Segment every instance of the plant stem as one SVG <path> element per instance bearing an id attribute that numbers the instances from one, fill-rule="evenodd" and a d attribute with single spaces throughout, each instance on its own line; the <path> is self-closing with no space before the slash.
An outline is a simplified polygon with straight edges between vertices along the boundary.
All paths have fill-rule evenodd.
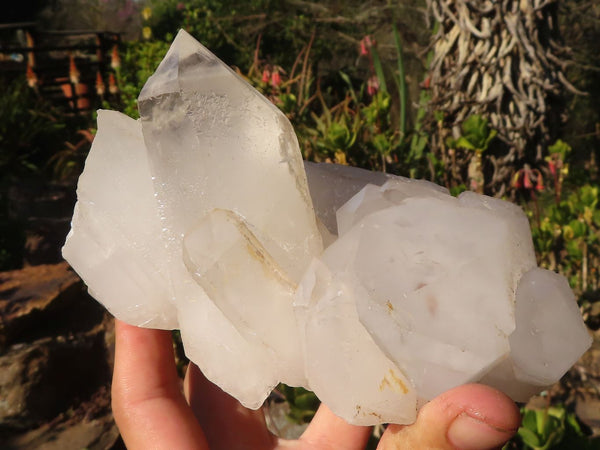
<path id="1" fill-rule="evenodd" d="M 534 203 L 535 209 L 536 222 L 537 222 L 538 229 L 541 229 L 541 217 L 540 208 L 537 196 L 535 192 L 535 190 L 531 190 L 531 197 Z"/>
<path id="2" fill-rule="evenodd" d="M 373 68 L 378 79 L 379 83 L 379 90 L 385 93 L 388 93 L 387 85 L 385 80 L 384 73 L 379 54 L 377 49 L 375 45 L 373 45 L 370 50 L 370 53 L 372 57 Z"/>
<path id="3" fill-rule="evenodd" d="M 406 112 L 407 98 L 405 76 L 403 56 L 403 50 L 398 31 L 394 22 L 393 27 L 394 39 L 397 52 L 398 68 L 399 95 L 400 105 L 400 128 L 401 138 L 404 139 L 406 131 Z"/>

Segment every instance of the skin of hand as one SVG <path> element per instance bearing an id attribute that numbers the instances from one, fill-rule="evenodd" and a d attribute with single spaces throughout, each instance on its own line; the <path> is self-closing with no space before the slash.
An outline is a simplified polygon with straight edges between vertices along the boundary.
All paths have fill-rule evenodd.
<path id="1" fill-rule="evenodd" d="M 116 343 L 112 395 L 113 414 L 127 448 L 131 450 L 166 449 L 190 450 L 219 449 L 235 450 L 274 449 L 356 450 L 364 448 L 371 432 L 370 427 L 351 426 L 333 414 L 325 405 L 321 405 L 314 418 L 300 439 L 294 441 L 277 438 L 268 431 L 262 410 L 255 411 L 244 408 L 239 402 L 206 379 L 195 365 L 190 363 L 184 384 L 184 393 L 177 375 L 170 332 L 159 330 L 137 328 L 116 320 Z M 380 440 L 378 449 L 454 449 L 477 450 L 499 448 L 514 434 L 521 422 L 518 408 L 507 396 L 487 386 L 472 384 L 455 388 L 437 397 L 422 407 L 414 425 L 389 425 Z"/>

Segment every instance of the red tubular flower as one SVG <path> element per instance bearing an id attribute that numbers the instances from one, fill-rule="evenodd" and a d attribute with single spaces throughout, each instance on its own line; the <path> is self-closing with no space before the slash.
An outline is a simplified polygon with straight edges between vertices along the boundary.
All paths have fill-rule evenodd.
<path id="1" fill-rule="evenodd" d="M 264 83 L 268 83 L 271 77 L 270 71 L 268 69 L 264 69 L 262 75 L 262 79 L 260 80 Z"/>
<path id="2" fill-rule="evenodd" d="M 278 70 L 276 69 L 275 69 L 272 74 L 271 77 L 271 83 L 273 87 L 277 87 L 281 85 L 282 82 L 281 77 Z"/>
<path id="3" fill-rule="evenodd" d="M 367 91 L 368 95 L 373 96 L 376 94 L 379 89 L 379 81 L 376 75 L 373 75 L 368 79 L 367 84 Z"/>
<path id="4" fill-rule="evenodd" d="M 543 179 L 540 175 L 540 177 L 538 177 L 536 185 L 536 189 L 537 191 L 541 191 L 544 190 L 544 186 Z"/>
<path id="5" fill-rule="evenodd" d="M 373 43 L 369 35 L 366 35 L 360 42 L 360 56 L 368 56 L 370 53 L 370 48 L 373 44 Z"/>
<path id="6" fill-rule="evenodd" d="M 538 191 L 542 191 L 544 188 L 543 177 L 541 171 L 537 169 L 535 169 L 531 172 L 535 174 L 536 185 L 535 188 Z"/>
<path id="7" fill-rule="evenodd" d="M 529 171 L 524 171 L 523 176 L 523 187 L 526 189 L 531 189 L 533 188 L 533 184 L 530 177 Z"/>
<path id="8" fill-rule="evenodd" d="M 367 49 L 365 44 L 364 39 L 360 41 L 360 54 L 361 56 L 365 56 L 369 54 L 368 50 Z"/>
<path id="9" fill-rule="evenodd" d="M 553 159 L 548 159 L 548 161 L 547 161 L 549 169 L 552 175 L 555 176 L 556 174 L 556 165 Z"/>

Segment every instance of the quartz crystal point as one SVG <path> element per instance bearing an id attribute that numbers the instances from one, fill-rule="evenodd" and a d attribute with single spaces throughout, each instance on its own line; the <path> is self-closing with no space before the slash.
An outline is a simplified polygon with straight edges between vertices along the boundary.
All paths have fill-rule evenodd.
<path id="1" fill-rule="evenodd" d="M 311 389 L 337 414 L 352 424 L 409 423 L 415 419 L 417 406 L 457 384 L 480 381 L 502 390 L 519 402 L 557 381 L 592 343 L 565 277 L 537 268 L 527 218 L 516 205 L 468 192 L 456 198 L 435 184 L 329 164 L 303 163 L 295 136 L 284 115 L 183 30 L 139 96 L 141 119 L 136 121 L 116 112 L 99 111 L 97 134 L 78 186 L 78 201 L 63 254 L 88 285 L 91 293 L 117 317 L 134 325 L 166 329 L 179 328 L 187 355 L 213 381 L 247 407 L 258 408 L 278 381 Z"/>

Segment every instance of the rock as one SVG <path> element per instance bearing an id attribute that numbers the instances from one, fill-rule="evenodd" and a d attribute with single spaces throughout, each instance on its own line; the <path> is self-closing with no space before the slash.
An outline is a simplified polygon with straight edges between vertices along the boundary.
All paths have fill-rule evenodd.
<path id="1" fill-rule="evenodd" d="M 81 449 L 98 450 L 124 450 L 125 446 L 120 439 L 119 431 L 114 422 L 112 415 L 109 411 L 110 407 L 110 394 L 108 389 L 100 389 L 89 401 L 82 404 L 68 414 L 62 414 L 55 419 L 37 428 L 8 436 L 4 436 L 2 448 L 6 450 L 28 449 L 47 450 L 77 450 Z"/>
<path id="2" fill-rule="evenodd" d="M 456 198 L 432 183 L 328 165 L 302 165 L 296 138 L 284 115 L 182 30 L 139 96 L 141 119 L 138 123 L 116 112 L 100 111 L 99 130 L 78 186 L 78 201 L 64 254 L 90 287 L 90 292 L 119 318 L 137 325 L 161 328 L 179 327 L 186 352 L 208 378 L 248 407 L 258 408 L 278 381 L 311 389 L 339 416 L 356 425 L 413 422 L 418 405 L 457 385 L 480 380 L 503 390 L 520 401 L 556 381 L 592 342 L 565 278 L 537 268 L 528 220 L 517 205 L 468 192 Z"/>
<path id="3" fill-rule="evenodd" d="M 11 219 L 21 224 L 25 240 L 23 247 L 18 253 L 22 254 L 22 262 L 25 266 L 45 264 L 55 264 L 63 261 L 60 250 L 64 242 L 64 237 L 70 226 L 70 219 L 75 201 L 75 197 L 72 187 L 53 183 L 42 183 L 38 180 L 25 179 L 16 182 L 8 189 L 8 212 Z"/>
<path id="4" fill-rule="evenodd" d="M 3 346 L 0 351 L 0 439 L 3 448 L 44 448 L 45 442 L 54 439 L 65 448 L 75 448 L 65 444 L 67 437 L 82 442 L 90 435 L 89 445 L 81 445 L 92 448 L 93 442 L 105 442 L 110 433 L 116 435 L 110 414 L 110 399 L 108 386 L 112 369 L 113 321 L 100 305 L 87 294 L 81 281 L 64 262 L 56 265 L 31 266 L 20 270 L 0 273 L 0 311 L 2 320 L 0 331 Z M 75 414 L 80 414 L 79 421 L 68 421 Z M 106 417 L 98 422 L 93 421 L 102 416 Z"/>
<path id="5" fill-rule="evenodd" d="M 69 267 L 67 263 L 63 262 L 59 264 L 32 266 L 19 270 L 0 273 L 0 342 L 4 347 L 19 342 L 30 341 L 47 336 L 54 336 L 91 329 L 94 325 L 102 321 L 104 311 L 85 292 L 81 280 Z"/>
<path id="6" fill-rule="evenodd" d="M 76 402 L 90 397 L 100 385 L 106 384 L 110 378 L 109 369 L 104 353 L 104 344 L 102 332 L 80 338 L 45 338 L 28 345 L 18 344 L 14 346 L 0 358 L 0 397 L 3 401 L 0 405 L 0 421 L 4 427 L 27 428 L 53 418 L 67 409 Z"/>

